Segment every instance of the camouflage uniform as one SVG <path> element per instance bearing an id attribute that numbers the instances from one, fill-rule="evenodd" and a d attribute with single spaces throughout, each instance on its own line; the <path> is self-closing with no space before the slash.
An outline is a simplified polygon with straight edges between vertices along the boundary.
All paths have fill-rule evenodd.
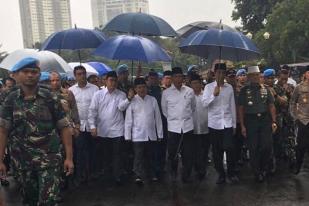
<path id="1" fill-rule="evenodd" d="M 36 95 L 30 98 L 25 99 L 22 90 L 19 88 L 14 91 L 10 92 L 6 98 L 0 111 L 0 126 L 8 129 L 9 133 L 8 144 L 11 150 L 11 155 L 12 163 L 15 168 L 19 168 L 21 176 L 19 180 L 20 182 L 24 202 L 34 206 L 37 205 L 55 205 L 59 190 L 59 178 L 61 174 L 62 162 L 63 158 L 61 153 L 62 149 L 60 137 L 56 128 L 60 130 L 69 126 L 69 122 L 66 117 L 59 100 L 53 97 L 49 91 L 41 87 L 38 87 Z"/>
<path id="2" fill-rule="evenodd" d="M 78 125 L 80 124 L 79 113 L 78 115 L 78 110 L 75 98 L 72 92 L 68 90 L 61 88 L 59 91 L 55 92 L 53 92 L 54 96 L 55 97 L 59 98 L 63 109 L 65 111 L 67 118 L 71 121 L 72 125 L 73 126 L 78 124 Z"/>
<path id="3" fill-rule="evenodd" d="M 58 98 L 60 100 L 62 107 L 66 114 L 66 116 L 69 121 L 72 128 L 75 128 L 75 126 L 80 124 L 80 121 L 77 106 L 75 98 L 73 93 L 70 91 L 66 89 L 61 88 L 61 89 L 55 92 L 52 92 L 53 96 L 55 100 Z M 63 174 L 60 181 L 61 188 L 67 188 L 71 179 L 72 178 L 68 177 L 64 174 Z M 64 149 L 62 152 L 63 152 L 64 155 Z"/>

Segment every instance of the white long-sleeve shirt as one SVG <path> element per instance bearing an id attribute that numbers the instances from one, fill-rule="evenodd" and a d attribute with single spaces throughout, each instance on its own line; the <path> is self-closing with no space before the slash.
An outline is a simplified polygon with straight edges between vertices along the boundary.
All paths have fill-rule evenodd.
<path id="1" fill-rule="evenodd" d="M 185 133 L 190 131 L 194 129 L 193 120 L 193 113 L 195 109 L 195 97 L 194 93 L 192 89 L 188 87 L 183 85 L 179 91 L 173 84 L 172 86 L 165 90 L 163 92 L 161 101 L 162 111 L 164 115 L 167 119 L 168 125 L 168 131 L 178 133 L 180 134 L 181 132 Z"/>
<path id="2" fill-rule="evenodd" d="M 194 128 L 194 134 L 207 134 L 209 133 L 208 124 L 208 108 L 204 106 L 203 102 L 202 101 L 203 95 L 202 91 L 199 95 L 195 95 L 196 104 L 196 108 L 193 114 Z"/>
<path id="3" fill-rule="evenodd" d="M 215 87 L 217 86 L 217 82 L 216 81 L 206 85 L 204 90 L 203 97 L 203 102 L 204 106 L 208 107 L 208 127 L 214 129 L 221 130 L 225 128 L 236 128 L 236 109 L 234 97 L 234 92 L 232 86 L 227 83 L 224 83 L 224 84 L 221 88 L 220 92 L 218 96 L 213 95 Z"/>
<path id="4" fill-rule="evenodd" d="M 117 89 L 110 93 L 107 88 L 105 88 L 95 93 L 92 99 L 91 104 L 89 108 L 89 116 L 88 121 L 91 129 L 97 129 L 97 135 L 100 137 L 106 137 L 110 138 L 121 137 L 124 135 L 124 117 L 123 113 L 127 107 L 129 103 L 126 99 L 125 93 Z"/>
<path id="5" fill-rule="evenodd" d="M 143 98 L 137 95 L 131 100 L 131 102 L 126 111 L 125 124 L 125 140 L 131 140 L 134 142 L 143 142 L 151 140 L 152 141 L 156 141 L 158 138 L 163 139 L 163 132 L 161 116 L 160 110 L 157 101 L 154 97 L 147 95 Z"/>
<path id="6" fill-rule="evenodd" d="M 85 131 L 90 131 L 90 127 L 88 123 L 88 112 L 91 101 L 93 96 L 99 89 L 97 86 L 90 83 L 87 83 L 85 87 L 82 88 L 77 85 L 79 84 L 76 84 L 69 88 L 69 89 L 74 95 L 77 105 L 80 121 L 80 131 L 84 132 Z"/>

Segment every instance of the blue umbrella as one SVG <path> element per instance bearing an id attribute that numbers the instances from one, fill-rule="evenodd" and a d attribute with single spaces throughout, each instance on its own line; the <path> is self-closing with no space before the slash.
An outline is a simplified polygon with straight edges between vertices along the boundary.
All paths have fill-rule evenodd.
<path id="1" fill-rule="evenodd" d="M 197 31 L 193 33 L 187 38 L 181 42 L 179 47 L 182 52 L 191 54 L 210 59 L 220 59 L 235 61 L 251 60 L 259 58 L 259 51 L 252 41 L 244 35 L 238 32 L 233 32 L 224 30 L 214 29 L 205 30 Z"/>
<path id="2" fill-rule="evenodd" d="M 94 68 L 99 74 L 99 76 L 103 76 L 107 74 L 109 71 L 113 71 L 112 70 L 110 67 L 103 63 L 99 62 L 87 62 L 87 64 Z"/>
<path id="3" fill-rule="evenodd" d="M 150 40 L 142 37 L 136 36 L 121 35 L 109 39 L 104 42 L 94 51 L 94 55 L 102 56 L 110 59 L 119 60 L 126 60 L 137 61 L 150 62 L 159 61 L 168 62 L 172 60 L 167 53 L 157 44 Z"/>
<path id="4" fill-rule="evenodd" d="M 78 28 L 73 28 L 75 29 L 70 29 L 58 32 L 56 32 L 49 36 L 47 40 L 42 44 L 41 50 L 59 50 L 63 49 L 74 50 L 86 49 L 97 48 L 101 43 L 105 41 L 105 38 L 102 32 L 95 30 L 86 29 Z"/>
<path id="5" fill-rule="evenodd" d="M 177 34 L 173 28 L 165 21 L 159 17 L 143 13 L 125 13 L 119 15 L 114 18 L 104 27 L 103 31 L 112 31 L 128 33 L 135 35 L 139 35 L 160 36 L 174 37 L 178 35 Z"/>

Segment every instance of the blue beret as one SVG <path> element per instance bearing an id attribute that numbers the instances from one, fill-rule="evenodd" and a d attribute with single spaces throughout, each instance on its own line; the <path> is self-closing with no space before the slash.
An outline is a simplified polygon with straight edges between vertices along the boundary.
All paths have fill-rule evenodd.
<path id="1" fill-rule="evenodd" d="M 39 68 L 39 60 L 31 57 L 26 57 L 28 58 L 25 58 L 16 63 L 10 70 L 12 72 L 17 72 L 25 68 Z"/>
<path id="2" fill-rule="evenodd" d="M 117 74 L 122 74 L 120 73 L 128 72 L 128 66 L 125 64 L 121 64 L 123 65 L 119 65 L 116 70 L 117 70 Z"/>
<path id="3" fill-rule="evenodd" d="M 263 73 L 263 76 L 266 77 L 276 76 L 275 75 L 275 70 L 270 68 L 266 69 Z"/>
<path id="4" fill-rule="evenodd" d="M 49 72 L 41 72 L 40 81 L 39 79 L 40 83 L 42 81 L 46 81 L 50 79 L 50 75 Z"/>
<path id="5" fill-rule="evenodd" d="M 240 76 L 245 75 L 247 74 L 246 69 L 242 68 L 237 71 L 236 76 Z"/>

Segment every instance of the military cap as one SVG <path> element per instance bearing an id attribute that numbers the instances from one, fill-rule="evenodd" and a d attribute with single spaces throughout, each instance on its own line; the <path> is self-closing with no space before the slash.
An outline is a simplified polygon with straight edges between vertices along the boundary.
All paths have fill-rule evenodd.
<path id="1" fill-rule="evenodd" d="M 246 69 L 242 68 L 241 68 L 237 71 L 236 75 L 237 77 L 240 76 L 246 75 L 247 73 Z"/>
<path id="2" fill-rule="evenodd" d="M 249 67 L 248 68 L 248 74 L 256 73 L 260 73 L 260 70 L 258 66 L 251 66 Z"/>
<path id="3" fill-rule="evenodd" d="M 227 67 L 225 63 L 219 63 L 215 64 L 215 66 L 214 71 L 219 70 L 221 70 L 226 71 L 227 69 Z"/>
<path id="4" fill-rule="evenodd" d="M 275 70 L 271 68 L 266 69 L 263 73 L 263 77 L 271 77 L 275 76 Z"/>
<path id="5" fill-rule="evenodd" d="M 134 80 L 134 84 L 135 86 L 140 85 L 146 85 L 146 82 L 144 78 L 137 78 Z"/>
<path id="6" fill-rule="evenodd" d="M 116 68 L 117 74 L 121 74 L 127 72 L 128 72 L 128 66 L 125 64 L 121 64 L 123 65 L 120 65 Z"/>
<path id="7" fill-rule="evenodd" d="M 15 64 L 10 70 L 12 72 L 17 72 L 25 68 L 39 68 L 39 60 L 35 58 L 29 57 L 25 57 L 27 58 L 24 58 Z"/>
<path id="8" fill-rule="evenodd" d="M 117 73 L 114 71 L 109 71 L 106 76 L 106 78 L 112 77 L 117 78 Z"/>

